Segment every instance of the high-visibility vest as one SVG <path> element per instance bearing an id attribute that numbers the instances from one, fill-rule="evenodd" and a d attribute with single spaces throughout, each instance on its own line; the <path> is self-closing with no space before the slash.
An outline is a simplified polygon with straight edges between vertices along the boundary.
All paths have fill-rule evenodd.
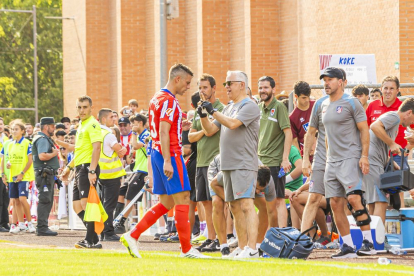
<path id="1" fill-rule="evenodd" d="M 101 150 L 99 162 L 100 171 L 99 178 L 102 179 L 113 179 L 121 177 L 125 175 L 126 175 L 126 173 L 124 169 L 121 161 L 119 157 L 115 151 L 113 152 L 112 156 L 109 157 L 105 155 L 104 150 L 104 143 L 105 142 L 101 143 Z M 102 128 L 101 130 L 102 136 L 103 141 L 105 141 L 105 137 L 110 133 L 108 130 Z"/>
<path id="2" fill-rule="evenodd" d="M 20 174 L 26 166 L 28 162 L 28 155 L 27 155 L 29 147 L 31 147 L 31 144 L 29 140 L 23 137 L 20 141 L 14 141 L 8 144 L 8 158 L 11 164 L 9 179 L 9 182 L 14 182 L 12 178 Z M 20 181 L 32 181 L 35 179 L 34 174 L 33 163 L 25 173 L 23 179 Z"/>

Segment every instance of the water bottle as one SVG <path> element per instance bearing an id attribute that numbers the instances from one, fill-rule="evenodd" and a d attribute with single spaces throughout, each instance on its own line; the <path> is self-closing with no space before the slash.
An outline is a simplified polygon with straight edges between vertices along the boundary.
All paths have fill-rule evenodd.
<path id="1" fill-rule="evenodd" d="M 282 167 L 279 172 L 278 174 L 278 178 L 282 178 L 281 177 L 285 176 L 286 173 L 285 172 L 283 168 L 284 167 Z"/>
<path id="2" fill-rule="evenodd" d="M 383 265 L 387 265 L 391 263 L 391 260 L 388 259 L 384 257 L 380 257 L 379 259 L 378 257 L 378 264 Z"/>
<path id="3" fill-rule="evenodd" d="M 390 251 L 392 254 L 397 255 L 406 255 L 407 253 L 408 252 L 400 249 L 402 248 L 395 246 L 393 246 Z"/>

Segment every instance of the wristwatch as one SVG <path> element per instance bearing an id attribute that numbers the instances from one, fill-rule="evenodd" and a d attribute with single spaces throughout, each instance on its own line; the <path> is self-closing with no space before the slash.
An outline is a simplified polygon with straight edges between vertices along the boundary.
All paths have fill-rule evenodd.
<path id="1" fill-rule="evenodd" d="M 24 175 L 25 173 L 22 171 L 20 174 Z"/>
<path id="2" fill-rule="evenodd" d="M 89 170 L 89 174 L 96 174 L 96 171 L 94 170 Z"/>

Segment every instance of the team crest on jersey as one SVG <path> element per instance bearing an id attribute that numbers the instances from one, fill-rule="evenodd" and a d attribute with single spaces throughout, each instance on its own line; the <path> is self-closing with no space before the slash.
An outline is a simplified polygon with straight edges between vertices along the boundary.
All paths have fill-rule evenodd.
<path id="1" fill-rule="evenodd" d="M 313 188 L 314 183 L 312 179 L 309 183 L 309 187 L 312 188 Z"/>
<path id="2" fill-rule="evenodd" d="M 304 122 L 305 119 L 303 118 L 304 117 L 300 118 L 300 121 L 301 123 Z"/>
<path id="3" fill-rule="evenodd" d="M 270 116 L 273 116 L 275 113 L 275 109 L 271 109 Z"/>
<path id="4" fill-rule="evenodd" d="M 342 106 L 337 106 L 336 111 L 339 115 L 342 111 L 343 110 Z"/>
<path id="5" fill-rule="evenodd" d="M 166 111 L 167 116 L 171 116 L 171 115 L 173 111 L 173 109 L 172 108 L 168 108 Z"/>

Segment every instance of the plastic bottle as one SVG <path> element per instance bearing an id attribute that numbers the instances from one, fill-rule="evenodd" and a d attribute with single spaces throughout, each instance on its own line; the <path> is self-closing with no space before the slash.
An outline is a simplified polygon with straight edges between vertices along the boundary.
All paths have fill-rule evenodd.
<path id="1" fill-rule="evenodd" d="M 408 252 L 403 250 L 399 247 L 393 246 L 390 251 L 392 254 L 397 255 L 406 255 L 407 253 Z"/>
<path id="2" fill-rule="evenodd" d="M 380 257 L 379 259 L 378 257 L 378 264 L 383 265 L 387 265 L 391 263 L 391 260 L 388 259 L 384 257 Z"/>
<path id="3" fill-rule="evenodd" d="M 279 172 L 278 174 L 278 178 L 282 178 L 281 177 L 285 176 L 286 173 L 285 172 L 283 168 L 284 167 L 282 167 Z"/>

